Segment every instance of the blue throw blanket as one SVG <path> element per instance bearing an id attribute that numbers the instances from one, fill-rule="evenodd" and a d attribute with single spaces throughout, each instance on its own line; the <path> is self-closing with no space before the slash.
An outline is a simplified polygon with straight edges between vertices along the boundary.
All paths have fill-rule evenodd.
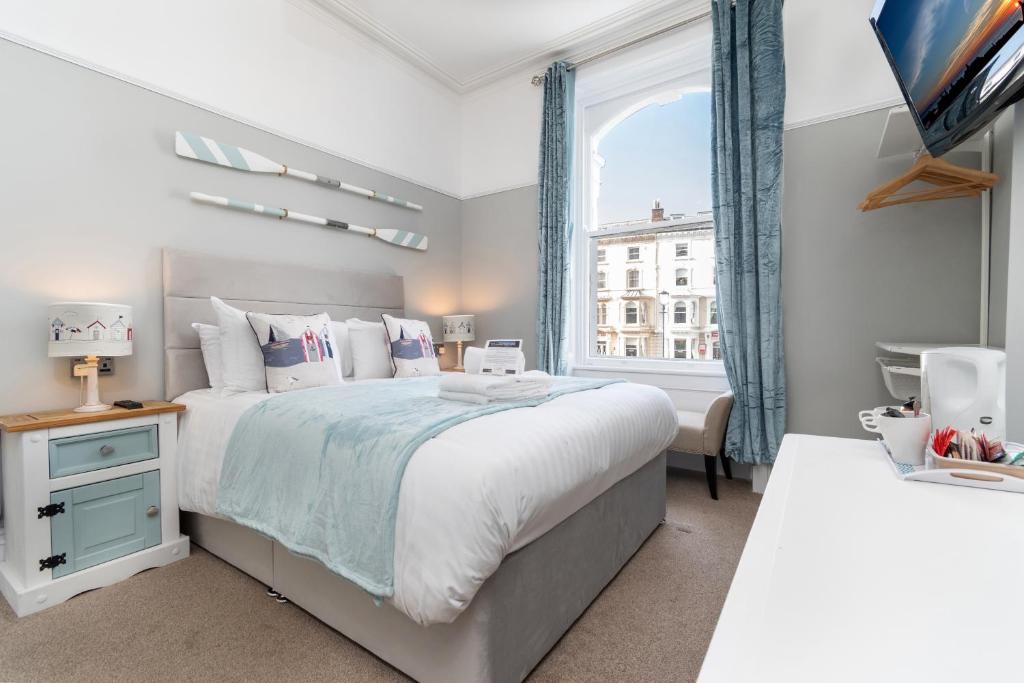
<path id="1" fill-rule="evenodd" d="M 536 406 L 564 394 L 602 387 L 615 381 L 558 377 L 546 399 L 476 406 L 437 398 L 439 378 L 418 378 L 368 384 L 349 384 L 275 395 L 244 412 L 231 437 L 222 469 L 217 505 L 217 513 L 271 537 L 294 553 L 315 558 L 331 570 L 378 597 L 391 597 L 394 592 L 394 542 L 399 489 L 408 460 L 421 444 L 449 428 L 473 418 L 510 409 Z"/>

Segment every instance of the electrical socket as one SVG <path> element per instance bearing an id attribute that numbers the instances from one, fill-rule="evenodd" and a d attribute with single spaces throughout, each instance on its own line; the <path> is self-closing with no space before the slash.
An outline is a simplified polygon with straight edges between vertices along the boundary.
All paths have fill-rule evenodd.
<path id="1" fill-rule="evenodd" d="M 99 357 L 98 362 L 98 375 L 107 376 L 114 374 L 114 357 Z M 74 378 L 74 366 L 76 365 L 85 363 L 86 361 L 85 357 L 74 357 L 70 359 L 70 362 L 71 377 Z"/>

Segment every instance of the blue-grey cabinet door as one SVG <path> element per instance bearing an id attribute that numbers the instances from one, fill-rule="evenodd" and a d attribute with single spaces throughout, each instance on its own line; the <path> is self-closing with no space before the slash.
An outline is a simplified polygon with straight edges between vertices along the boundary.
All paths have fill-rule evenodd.
<path id="1" fill-rule="evenodd" d="M 51 493 L 51 503 L 57 504 L 64 503 L 64 512 L 51 517 L 51 548 L 54 555 L 65 554 L 65 562 L 52 569 L 52 577 L 56 578 L 157 545 L 161 542 L 159 471 L 154 471 Z"/>

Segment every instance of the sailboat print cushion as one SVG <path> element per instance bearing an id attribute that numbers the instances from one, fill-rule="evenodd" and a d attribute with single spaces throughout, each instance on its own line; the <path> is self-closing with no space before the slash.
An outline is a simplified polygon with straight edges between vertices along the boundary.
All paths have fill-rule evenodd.
<path id="1" fill-rule="evenodd" d="M 388 337 L 392 362 L 397 378 L 440 375 L 440 369 L 429 327 L 424 321 L 397 318 L 383 313 L 382 317 Z"/>
<path id="2" fill-rule="evenodd" d="M 330 317 L 326 313 L 313 315 L 267 314 L 248 312 L 246 316 L 255 334 L 263 355 L 268 392 L 275 393 L 339 384 L 343 382 L 338 359 L 339 347 L 332 330 Z"/>

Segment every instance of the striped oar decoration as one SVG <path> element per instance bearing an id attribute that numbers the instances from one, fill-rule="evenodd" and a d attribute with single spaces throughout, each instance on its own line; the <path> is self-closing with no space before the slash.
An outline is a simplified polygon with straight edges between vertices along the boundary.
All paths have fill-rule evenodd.
<path id="1" fill-rule="evenodd" d="M 218 142 L 196 134 L 178 131 L 175 136 L 175 151 L 179 156 L 244 171 L 260 173 L 271 173 L 290 176 L 317 183 L 328 187 L 353 193 L 372 199 L 419 211 L 423 209 L 421 205 L 327 177 L 291 168 L 246 149 Z"/>
<path id="2" fill-rule="evenodd" d="M 295 212 L 287 209 L 240 201 L 225 197 L 210 195 L 198 192 L 191 192 L 189 197 L 199 202 L 238 209 L 285 219 L 364 234 L 398 246 L 426 251 L 428 246 L 428 237 L 410 232 L 394 229 L 369 228 L 339 221 Z"/>

